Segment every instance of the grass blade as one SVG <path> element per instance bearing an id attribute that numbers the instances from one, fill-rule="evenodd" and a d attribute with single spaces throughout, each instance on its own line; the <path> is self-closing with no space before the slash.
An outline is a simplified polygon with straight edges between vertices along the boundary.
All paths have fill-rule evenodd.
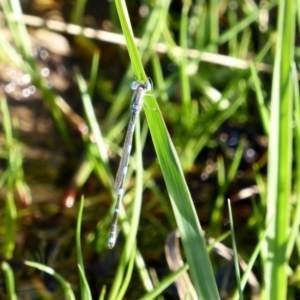
<path id="1" fill-rule="evenodd" d="M 76 249 L 77 257 L 79 272 L 80 283 L 81 295 L 81 299 L 86 300 L 92 300 L 91 292 L 88 285 L 85 274 L 83 261 L 81 243 L 81 228 L 83 211 L 84 203 L 84 199 L 82 196 L 80 203 L 77 220 L 76 233 Z"/>
<path id="2" fill-rule="evenodd" d="M 7 293 L 8 296 L 10 300 L 17 300 L 17 296 L 15 292 L 15 288 L 14 275 L 12 270 L 10 266 L 7 262 L 3 261 L 1 265 L 1 268 L 4 274 L 5 285 Z"/>
<path id="3" fill-rule="evenodd" d="M 185 181 L 184 177 L 177 154 L 155 102 L 154 97 L 146 96 L 146 99 L 151 108 L 156 107 L 157 111 L 147 109 L 145 110 L 153 142 L 170 198 L 173 210 L 181 236 L 184 249 L 190 268 L 191 274 L 198 296 L 204 299 L 218 299 L 218 295 L 211 266 L 207 252 L 201 229 L 189 191 Z"/>
<path id="4" fill-rule="evenodd" d="M 136 149 L 137 173 L 136 180 L 136 188 L 135 197 L 133 205 L 133 213 L 131 219 L 130 226 L 127 221 L 122 224 L 124 233 L 126 240 L 125 246 L 123 250 L 120 262 L 116 273 L 111 291 L 108 299 L 115 299 L 119 298 L 121 293 L 124 294 L 125 286 L 128 287 L 128 283 L 125 279 L 126 277 L 125 272 L 126 268 L 130 263 L 132 256 L 135 256 L 136 238 L 138 227 L 141 209 L 143 185 L 143 177 L 142 175 L 143 167 L 142 163 L 140 139 L 138 138 L 140 135 L 140 129 L 139 122 L 137 122 L 136 127 L 135 133 Z"/>
<path id="5" fill-rule="evenodd" d="M 278 36 L 273 77 L 271 107 L 270 128 L 273 128 L 270 132 L 269 149 L 268 179 L 267 208 L 266 224 L 274 215 L 274 219 L 271 223 L 271 229 L 268 233 L 265 251 L 268 250 L 268 258 L 265 263 L 264 269 L 265 271 L 264 275 L 266 292 L 266 299 L 285 299 L 287 295 L 287 282 L 286 263 L 285 265 L 288 236 L 290 203 L 289 203 L 291 187 L 292 147 L 292 104 L 293 98 L 291 80 L 291 68 L 294 55 L 294 44 L 295 12 L 294 1 L 288 1 L 280 0 L 278 8 Z"/>
<path id="6" fill-rule="evenodd" d="M 176 280 L 176 278 L 180 276 L 180 275 L 188 270 L 188 265 L 186 264 L 178 270 L 174 272 L 162 280 L 159 285 L 154 288 L 153 291 L 150 292 L 146 294 L 138 300 L 149 300 L 153 299 L 158 296 L 169 286 Z"/>
<path id="7" fill-rule="evenodd" d="M 35 268 L 48 274 L 53 276 L 61 285 L 63 289 L 67 300 L 75 300 L 75 296 L 72 290 L 70 283 L 68 282 L 60 275 L 51 268 L 43 265 L 39 263 L 28 261 L 24 261 L 25 265 Z"/>
<path id="8" fill-rule="evenodd" d="M 243 300 L 243 296 L 242 292 L 241 283 L 240 272 L 238 258 L 238 254 L 236 245 L 236 241 L 234 232 L 234 228 L 232 212 L 231 206 L 230 199 L 227 200 L 228 206 L 229 215 L 231 232 L 232 241 L 234 256 L 234 262 L 236 274 L 238 290 L 239 292 L 239 299 L 242 300 Z"/>

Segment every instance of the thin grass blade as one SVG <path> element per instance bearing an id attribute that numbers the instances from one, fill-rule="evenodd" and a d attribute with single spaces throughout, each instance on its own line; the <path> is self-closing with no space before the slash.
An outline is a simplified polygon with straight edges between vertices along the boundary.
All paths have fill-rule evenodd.
<path id="1" fill-rule="evenodd" d="M 6 292 L 10 300 L 17 300 L 17 296 L 15 290 L 15 285 L 14 274 L 12 269 L 9 264 L 5 261 L 4 260 L 1 264 L 1 268 L 4 274 L 4 279 L 6 290 Z"/>
<path id="2" fill-rule="evenodd" d="M 292 166 L 292 107 L 293 97 L 291 79 L 291 68 L 294 57 L 295 23 L 295 1 L 290 1 L 280 0 L 278 8 L 278 22 L 277 27 L 278 33 L 274 67 L 272 87 L 270 126 L 271 130 L 270 132 L 268 161 L 268 178 L 267 209 L 266 224 L 274 217 L 274 221 L 271 224 L 271 229 L 268 233 L 267 241 L 265 245 L 265 255 L 264 276 L 266 292 L 266 299 L 275 300 L 286 299 L 287 293 L 287 279 L 286 264 L 285 264 L 289 230 Z"/>
<path id="3" fill-rule="evenodd" d="M 25 265 L 35 268 L 48 274 L 53 276 L 61 285 L 64 291 L 66 299 L 69 300 L 75 300 L 75 296 L 72 290 L 70 283 L 65 280 L 61 275 L 56 272 L 51 268 L 46 266 L 39 263 L 28 261 L 24 261 Z"/>
<path id="4" fill-rule="evenodd" d="M 78 264 L 79 272 L 80 283 L 81 299 L 86 300 L 92 300 L 92 297 L 90 289 L 88 285 L 84 269 L 83 257 L 82 257 L 81 236 L 81 229 L 82 219 L 84 204 L 84 198 L 82 197 L 80 201 L 80 203 L 77 220 L 76 233 L 76 251 Z"/>

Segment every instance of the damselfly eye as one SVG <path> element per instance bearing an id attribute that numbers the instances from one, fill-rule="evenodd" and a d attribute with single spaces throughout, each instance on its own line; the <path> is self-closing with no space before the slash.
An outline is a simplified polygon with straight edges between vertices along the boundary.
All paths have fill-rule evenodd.
<path id="1" fill-rule="evenodd" d="M 149 80 L 145 83 L 134 81 L 130 84 L 130 88 L 133 90 L 135 90 L 139 87 L 144 87 L 142 88 L 146 91 L 149 91 L 153 89 L 153 85 L 152 80 L 148 77 Z"/>

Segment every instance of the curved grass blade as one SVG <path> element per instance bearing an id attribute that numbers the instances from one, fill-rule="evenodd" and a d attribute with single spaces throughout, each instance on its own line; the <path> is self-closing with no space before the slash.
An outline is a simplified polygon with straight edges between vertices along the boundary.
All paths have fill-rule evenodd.
<path id="1" fill-rule="evenodd" d="M 28 261 L 24 261 L 25 265 L 35 268 L 48 274 L 53 276 L 61 285 L 65 294 L 67 300 L 75 300 L 75 296 L 72 290 L 70 283 L 68 282 L 60 275 L 51 268 L 46 266 L 39 263 Z"/>
<path id="2" fill-rule="evenodd" d="M 12 270 L 10 266 L 7 262 L 3 261 L 1 265 L 1 268 L 4 274 L 5 285 L 7 293 L 8 296 L 10 300 L 17 300 L 17 296 L 15 292 L 15 288 L 14 275 Z"/>
<path id="3" fill-rule="evenodd" d="M 155 287 L 152 291 L 146 294 L 138 300 L 149 300 L 153 299 L 158 296 L 174 282 L 178 277 L 189 269 L 188 265 L 186 264 L 179 269 L 166 277 L 161 281 L 159 285 Z"/>

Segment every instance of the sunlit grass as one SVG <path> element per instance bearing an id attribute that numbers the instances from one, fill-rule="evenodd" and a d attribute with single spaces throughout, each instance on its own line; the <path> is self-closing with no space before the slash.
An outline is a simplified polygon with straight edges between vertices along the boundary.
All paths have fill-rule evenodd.
<path id="1" fill-rule="evenodd" d="M 97 187 L 92 196 L 85 197 L 85 212 L 82 200 L 79 208 L 77 227 L 69 230 L 77 254 L 73 264 L 78 274 L 80 290 L 44 261 L 27 261 L 26 265 L 53 275 L 58 281 L 68 299 L 93 299 L 84 254 L 99 256 L 105 260 L 112 276 L 108 287 L 102 285 L 100 299 L 123 299 L 133 291 L 136 269 L 144 294 L 139 291 L 139 298 L 150 299 L 161 296 L 182 272 L 188 272 L 200 299 L 219 299 L 215 278 L 218 268 L 212 269 L 198 217 L 209 215 L 205 224 L 208 236 L 220 237 L 228 228 L 224 229 L 227 217 L 226 200 L 231 187 L 239 184 L 240 176 L 251 177 L 251 184 L 256 186 L 259 195 L 254 196 L 252 214 L 244 223 L 243 228 L 236 228 L 233 242 L 237 251 L 244 254 L 248 265 L 237 284 L 238 293 L 243 293 L 249 274 L 258 270 L 261 281 L 261 299 L 292 299 L 296 284 L 289 286 L 296 276 L 299 247 L 299 146 L 300 118 L 298 80 L 294 59 L 295 23 L 300 24 L 299 15 L 295 16 L 295 11 L 300 11 L 300 1 L 269 1 L 263 8 L 250 1 L 237 1 L 220 7 L 220 1 L 185 1 L 175 14 L 171 1 L 145 2 L 149 14 L 132 30 L 133 12 L 127 10 L 125 1 L 117 0 L 111 4 L 111 23 L 115 31 L 123 31 L 128 49 L 122 51 L 120 61 L 124 74 L 117 84 L 101 69 L 102 50 L 91 38 L 77 37 L 75 42 L 93 53 L 88 76 L 76 67 L 74 74 L 83 108 L 82 116 L 77 117 L 86 130 L 80 134 L 83 151 L 74 183 L 77 190 L 83 189 L 89 178 L 96 178 Z M 10 262 L 20 250 L 15 238 L 22 232 L 23 216 L 31 215 L 16 202 L 20 193 L 30 200 L 30 192 L 24 171 L 22 145 L 18 138 L 18 124 L 11 116 L 6 100 L 1 98 L 1 118 L 4 136 L 1 157 L 7 163 L 1 171 L 0 186 L 5 188 L 5 206 L 1 207 L 3 241 L 1 241 L 1 260 L 7 294 L 12 300 L 17 298 L 14 269 Z M 39 72 L 33 53 L 28 31 L 23 23 L 12 21 L 11 14 L 22 14 L 19 0 L 3 0 L 3 8 L 15 47 L 0 35 L 1 61 L 12 64 L 31 76 L 32 82 L 40 92 L 64 142 L 64 148 L 71 152 L 76 147 L 70 128 L 74 126 L 65 99 L 49 88 Z M 115 198 L 113 187 L 114 173 L 111 161 L 117 161 L 129 115 L 130 81 L 146 82 L 149 75 L 154 81 L 154 89 L 145 96 L 144 108 L 136 129 L 133 153 L 129 164 L 128 189 L 125 196 L 118 226 L 120 232 L 115 252 L 107 250 L 107 239 Z M 175 226 L 179 228 L 186 264 L 178 271 L 155 282 L 145 254 L 151 248 L 163 249 L 163 240 Z M 261 127 L 260 134 L 268 139 L 269 149 L 267 161 L 265 155 L 241 171 L 249 140 L 243 133 L 234 147 L 229 147 L 218 135 L 224 123 L 238 129 L 248 124 Z M 76 24 L 82 24 L 86 1 L 77 0 L 70 18 Z M 107 107 L 99 119 L 93 98 L 99 93 Z M 219 60 L 226 60 L 226 64 L 205 61 L 203 53 L 198 51 L 206 51 L 211 54 L 223 53 Z M 202 174 L 214 179 L 214 189 L 208 197 L 201 191 L 206 182 Z M 245 245 L 241 232 L 257 232 L 255 245 Z M 278 10 L 278 22 L 261 23 L 275 6 Z M 231 59 L 241 59 L 244 68 L 229 67 Z M 156 53 L 157 42 L 165 47 L 164 54 Z M 204 200 L 209 203 L 196 211 L 195 207 Z M 209 170 L 208 160 L 214 160 L 215 170 Z M 161 237 L 159 246 L 151 239 L 155 236 Z M 232 202 L 232 218 L 239 217 L 234 212 L 235 202 Z M 147 219 L 146 229 L 141 227 L 140 222 L 144 223 L 145 215 Z M 155 153 L 147 157 L 153 143 Z M 140 37 L 139 46 L 134 40 L 134 35 Z M 260 63 L 270 63 L 263 71 Z M 197 191 L 191 195 L 190 189 L 196 185 Z M 145 250 L 141 244 L 145 239 L 148 243 Z M 192 49 L 194 57 L 187 53 Z"/>

